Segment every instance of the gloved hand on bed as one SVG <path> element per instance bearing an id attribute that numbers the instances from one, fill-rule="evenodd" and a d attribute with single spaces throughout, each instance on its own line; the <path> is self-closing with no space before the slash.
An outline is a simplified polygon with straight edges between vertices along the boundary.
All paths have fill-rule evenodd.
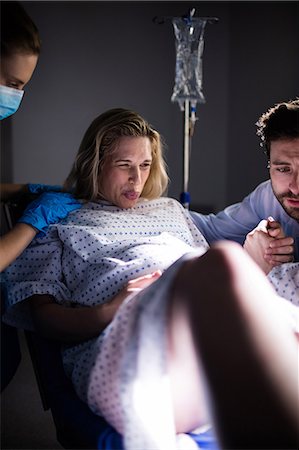
<path id="1" fill-rule="evenodd" d="M 26 223 L 32 226 L 36 229 L 40 231 L 43 236 L 50 225 L 56 223 L 63 219 L 72 211 L 81 208 L 82 204 L 77 200 L 76 200 L 72 194 L 59 192 L 44 192 L 35 200 L 30 203 L 25 210 L 22 216 L 17 222 Z"/>

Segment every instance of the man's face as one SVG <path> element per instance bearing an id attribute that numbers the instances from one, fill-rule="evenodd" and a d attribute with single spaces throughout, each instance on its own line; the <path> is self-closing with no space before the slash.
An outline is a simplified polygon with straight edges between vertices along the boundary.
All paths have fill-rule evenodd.
<path id="1" fill-rule="evenodd" d="M 273 192 L 280 203 L 289 216 L 299 222 L 299 138 L 295 138 L 291 139 L 281 139 L 271 142 L 270 153 L 270 174 Z"/>

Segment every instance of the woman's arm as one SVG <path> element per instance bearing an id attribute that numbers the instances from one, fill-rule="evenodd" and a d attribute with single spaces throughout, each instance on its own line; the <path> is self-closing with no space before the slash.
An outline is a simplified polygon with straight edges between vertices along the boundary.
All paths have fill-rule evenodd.
<path id="1" fill-rule="evenodd" d="M 0 272 L 1 272 L 18 257 L 34 238 L 38 231 L 30 225 L 23 223 L 17 223 L 15 227 L 0 238 Z"/>
<path id="2" fill-rule="evenodd" d="M 112 320 L 119 307 L 128 295 L 133 292 L 137 292 L 143 289 L 160 277 L 161 273 L 159 270 L 148 275 L 143 276 L 131 281 L 114 297 L 109 302 L 99 305 L 91 307 L 67 307 L 56 303 L 54 297 L 49 295 L 35 295 L 30 298 L 30 304 L 33 321 L 36 329 L 39 333 L 45 337 L 67 343 L 74 343 L 97 337 Z"/>
<path id="3" fill-rule="evenodd" d="M 30 298 L 30 304 L 33 321 L 37 332 L 45 337 L 67 343 L 72 343 L 81 342 L 85 340 L 93 338 L 99 335 L 110 322 L 124 298 L 120 293 L 111 302 L 91 307 L 69 307 L 57 304 L 52 296 L 48 295 L 35 295 Z"/>

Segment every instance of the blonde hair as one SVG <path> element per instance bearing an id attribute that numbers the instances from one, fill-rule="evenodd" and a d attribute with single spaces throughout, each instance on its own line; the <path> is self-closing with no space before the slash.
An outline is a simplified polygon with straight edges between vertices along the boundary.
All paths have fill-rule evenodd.
<path id="1" fill-rule="evenodd" d="M 166 164 L 163 157 L 163 146 L 160 134 L 142 117 L 137 113 L 133 111 L 121 108 L 116 108 L 107 111 L 96 118 L 91 124 L 85 133 L 81 143 L 75 160 L 71 170 L 64 184 L 64 189 L 68 191 L 72 190 L 76 197 L 90 201 L 97 201 L 100 197 L 100 188 L 102 177 L 105 176 L 103 169 L 104 163 L 117 147 L 117 143 L 120 138 L 124 136 L 141 137 L 146 137 L 150 140 L 152 152 L 152 161 L 150 173 L 140 197 L 151 199 L 159 198 L 166 190 L 169 181 L 166 169 Z"/>

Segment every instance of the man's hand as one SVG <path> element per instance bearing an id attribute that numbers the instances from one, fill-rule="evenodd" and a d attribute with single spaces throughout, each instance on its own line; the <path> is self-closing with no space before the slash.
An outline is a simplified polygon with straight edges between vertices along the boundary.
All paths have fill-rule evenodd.
<path id="1" fill-rule="evenodd" d="M 268 235 L 275 239 L 270 242 L 269 248 L 265 252 L 265 257 L 274 267 L 283 263 L 292 262 L 294 258 L 294 239 L 291 237 L 286 237 L 284 232 L 279 222 L 275 221 L 272 217 L 268 217 L 267 224 Z"/>
<path id="2" fill-rule="evenodd" d="M 244 246 L 245 249 L 266 274 L 270 272 L 272 268 L 284 263 L 293 261 L 294 247 L 293 248 L 294 241 L 292 237 L 286 237 L 280 224 L 271 217 L 261 221 L 256 228 L 247 234 Z"/>

